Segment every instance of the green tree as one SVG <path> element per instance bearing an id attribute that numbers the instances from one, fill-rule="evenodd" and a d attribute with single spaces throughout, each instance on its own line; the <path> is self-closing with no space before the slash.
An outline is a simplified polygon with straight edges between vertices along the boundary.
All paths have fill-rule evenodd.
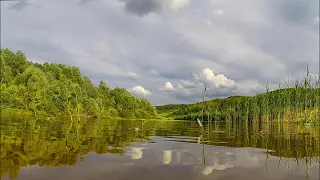
<path id="1" fill-rule="evenodd" d="M 97 103 L 93 98 L 89 98 L 88 103 L 87 101 L 86 107 L 88 115 L 90 115 L 94 116 L 98 115 L 98 114 L 100 110 L 100 109 Z"/>

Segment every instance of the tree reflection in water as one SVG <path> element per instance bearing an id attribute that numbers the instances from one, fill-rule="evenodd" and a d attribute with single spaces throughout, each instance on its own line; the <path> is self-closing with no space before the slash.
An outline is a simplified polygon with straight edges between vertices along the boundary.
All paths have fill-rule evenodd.
<path id="1" fill-rule="evenodd" d="M 88 119 L 73 123 L 67 120 L 59 120 L 7 119 L 1 121 L 1 178 L 8 174 L 11 179 L 18 178 L 21 167 L 36 165 L 43 167 L 73 166 L 79 162 L 86 161 L 86 155 L 90 152 L 101 154 L 112 153 L 121 155 L 126 154 L 133 160 L 143 160 L 144 152 L 150 150 L 145 147 L 130 147 L 131 142 L 151 142 L 150 137 L 162 137 L 169 141 L 201 147 L 196 143 L 200 140 L 203 145 L 195 155 L 187 149 L 181 150 L 166 148 L 162 149 L 162 164 L 167 165 L 174 163 L 195 164 L 203 175 L 210 175 L 214 170 L 219 171 L 239 167 L 248 161 L 253 165 L 260 160 L 259 158 L 264 157 L 266 172 L 269 167 L 269 158 L 279 158 L 277 167 L 290 169 L 292 165 L 306 168 L 306 178 L 309 179 L 308 168 L 319 165 L 320 149 L 320 126 L 304 127 L 293 124 L 265 124 L 261 125 L 249 124 L 216 123 L 209 128 L 204 124 L 203 133 L 195 122 L 171 122 L 151 121 L 147 122 L 118 120 Z M 249 150 L 243 147 L 251 147 L 260 149 L 263 156 L 253 156 L 254 153 L 244 154 Z M 195 162 L 183 162 L 187 156 L 192 156 Z M 264 131 L 263 136 L 257 133 L 261 127 Z M 212 148 L 225 147 L 223 150 Z M 206 157 L 206 162 L 200 159 Z M 226 147 L 233 147 L 229 151 Z"/>

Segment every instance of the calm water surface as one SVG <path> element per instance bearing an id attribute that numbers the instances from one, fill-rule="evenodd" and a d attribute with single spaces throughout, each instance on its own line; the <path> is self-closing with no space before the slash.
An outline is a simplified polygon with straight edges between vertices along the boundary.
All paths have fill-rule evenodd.
<path id="1" fill-rule="evenodd" d="M 74 123 L 64 120 L 45 121 L 28 119 L 8 119 L 1 121 L 1 179 L 42 180 L 125 180 L 129 179 L 146 180 L 165 180 L 169 179 L 198 180 L 206 179 L 225 180 L 246 180 L 250 179 L 265 180 L 269 179 L 290 180 L 319 179 L 320 147 L 320 127 L 303 127 L 291 124 L 243 124 L 237 125 L 229 123 L 215 123 L 210 126 L 205 125 L 203 132 L 195 122 L 150 121 L 144 122 L 138 121 L 89 119 Z M 258 132 L 263 129 L 263 133 Z"/>

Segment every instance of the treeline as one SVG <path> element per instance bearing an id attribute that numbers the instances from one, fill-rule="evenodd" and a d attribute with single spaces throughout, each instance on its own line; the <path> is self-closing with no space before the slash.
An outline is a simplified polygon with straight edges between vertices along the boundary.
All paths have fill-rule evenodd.
<path id="1" fill-rule="evenodd" d="M 311 78 L 308 73 L 306 78 L 302 81 L 297 81 L 290 85 L 289 82 L 285 87 L 281 87 L 277 90 L 269 92 L 268 87 L 266 93 L 253 96 L 236 96 L 223 99 L 218 99 L 187 105 L 169 105 L 156 107 L 158 111 L 163 113 L 167 111 L 167 116 L 179 120 L 194 120 L 198 118 L 205 121 L 218 121 L 220 120 L 231 121 L 268 122 L 276 121 L 285 122 L 320 123 L 320 110 L 319 112 L 320 104 L 320 96 L 319 81 L 318 77 Z"/>
<path id="2" fill-rule="evenodd" d="M 28 61 L 23 52 L 19 50 L 15 53 L 7 49 L 1 49 L 1 70 L 0 74 L 1 92 L 1 111 L 14 110 L 30 112 L 37 116 L 38 115 L 54 116 L 59 115 L 69 115 L 71 118 L 75 116 L 93 116 L 100 117 L 100 116 L 113 118 L 117 117 L 130 118 L 143 118 L 154 117 L 156 113 L 155 109 L 146 99 L 142 99 L 132 96 L 126 89 L 120 88 L 110 89 L 105 82 L 101 81 L 98 87 L 94 86 L 91 80 L 87 77 L 81 75 L 79 68 L 62 64 L 49 63 L 39 64 Z"/>

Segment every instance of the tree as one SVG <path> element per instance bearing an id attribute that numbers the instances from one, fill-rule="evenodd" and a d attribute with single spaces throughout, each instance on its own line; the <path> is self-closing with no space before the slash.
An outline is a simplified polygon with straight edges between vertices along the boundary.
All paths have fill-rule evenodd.
<path id="1" fill-rule="evenodd" d="M 1 50 L 0 59 L 0 80 L 1 84 L 3 83 L 7 84 L 11 81 L 12 77 L 12 75 L 11 68 L 7 65 L 6 64 L 5 60 L 4 62 L 4 58 Z"/>
<path id="2" fill-rule="evenodd" d="M 99 106 L 98 105 L 94 99 L 92 98 L 90 98 L 87 103 L 86 106 L 86 108 L 88 115 L 94 116 L 98 115 L 98 114 L 100 110 Z"/>
<path id="3" fill-rule="evenodd" d="M 11 51 L 8 49 L 3 49 L 5 50 L 1 50 L 1 54 L 4 58 L 6 66 L 7 64 L 11 69 L 14 76 L 15 76 L 25 71 L 27 64 L 26 57 L 22 51 L 18 50 L 16 53 L 16 54 Z"/>

